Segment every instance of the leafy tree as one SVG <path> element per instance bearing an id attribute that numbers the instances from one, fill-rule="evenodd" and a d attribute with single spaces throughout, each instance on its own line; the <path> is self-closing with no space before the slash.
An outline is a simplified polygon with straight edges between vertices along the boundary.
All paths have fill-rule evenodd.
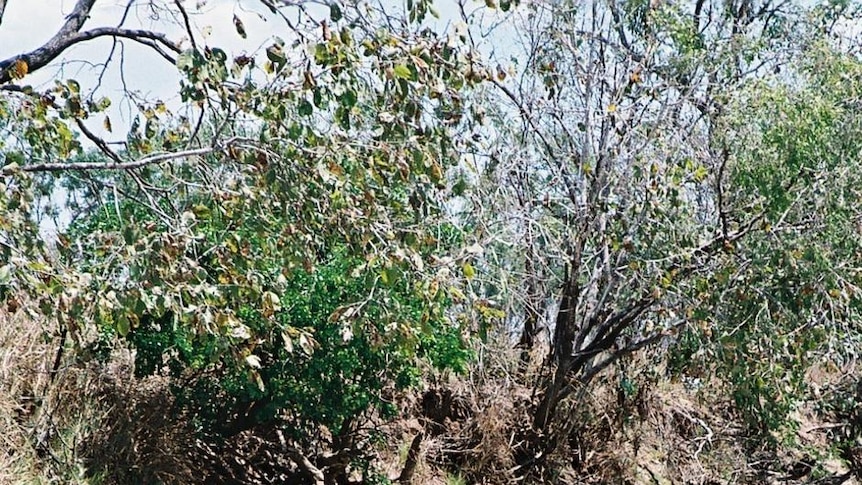
<path id="1" fill-rule="evenodd" d="M 279 421 L 287 410 L 296 432 L 313 437 L 319 424 L 350 434 L 353 419 L 375 408 L 389 413 L 393 411 L 384 395 L 415 383 L 418 377 L 417 357 L 425 357 L 437 366 L 463 372 L 468 356 L 461 328 L 448 320 L 446 313 L 451 298 L 439 290 L 431 298 L 409 278 L 383 266 L 375 255 L 350 256 L 344 246 L 336 242 L 314 268 L 285 269 L 284 261 L 260 255 L 269 231 L 283 231 L 282 223 L 263 232 L 253 227 L 234 227 L 230 235 L 247 243 L 241 250 L 251 255 L 246 266 L 266 275 L 273 281 L 261 305 L 256 298 L 246 299 L 238 293 L 220 311 L 236 315 L 216 324 L 229 326 L 210 333 L 200 333 L 169 310 L 153 310 L 141 304 L 132 319 L 137 322 L 132 328 L 117 327 L 110 317 L 100 322 L 107 338 L 122 331 L 136 350 L 136 373 L 142 377 L 167 371 L 176 378 L 193 379 L 196 389 L 177 389 L 202 413 L 198 416 L 208 422 L 207 429 L 233 434 L 263 422 Z M 142 212 L 135 204 L 127 204 L 119 219 L 115 214 L 98 214 L 74 223 L 68 237 L 79 242 L 97 231 L 122 231 L 127 221 L 133 218 L 155 225 L 155 214 Z M 228 270 L 215 255 L 201 262 L 212 284 L 217 284 Z M 226 230 L 214 216 L 201 224 L 205 247 Z M 101 256 L 76 261 L 84 269 L 101 262 Z M 235 290 L 221 285 L 223 292 Z"/>
<path id="2" fill-rule="evenodd" d="M 463 367 L 465 328 L 451 323 L 444 310 L 458 296 L 460 247 L 439 243 L 451 232 L 441 224 L 448 170 L 460 162 L 458 147 L 464 140 L 467 89 L 478 80 L 470 71 L 470 57 L 460 40 L 419 25 L 432 10 L 428 2 L 413 2 L 405 12 L 366 5 L 248 2 L 284 29 L 261 52 L 229 54 L 219 39 L 197 34 L 191 20 L 196 12 L 182 2 L 151 2 L 143 7 L 130 2 L 113 27 L 91 26 L 95 1 L 79 0 L 55 37 L 40 48 L 0 61 L 0 119 L 6 128 L 2 155 L 0 282 L 8 295 L 26 293 L 33 310 L 60 321 L 61 350 L 68 335 L 77 346 L 86 346 L 105 331 L 127 338 L 139 351 L 139 372 L 157 372 L 165 358 L 176 373 L 199 371 L 192 403 L 218 403 L 198 413 L 209 425 L 226 416 L 226 433 L 289 414 L 298 425 L 297 439 L 308 438 L 314 425 L 327 425 L 346 436 L 358 427 L 361 413 L 383 408 L 393 391 L 415 382 L 420 355 L 443 367 Z M 141 97 L 130 88 L 118 99 L 105 98 L 97 78 L 89 87 L 83 79 L 60 79 L 46 89 L 25 85 L 30 76 L 67 55 L 71 46 L 110 38 L 116 47 L 105 66 L 127 67 L 125 43 L 140 43 L 176 69 L 181 105 Z M 77 223 L 51 247 L 39 233 L 36 209 L 48 195 L 57 201 L 60 185 L 66 189 L 65 209 Z M 132 10 L 142 8 L 163 21 L 141 29 Z M 111 107 L 121 104 L 131 109 L 129 128 L 123 132 Z M 240 38 L 248 34 L 239 14 L 232 21 Z"/>
<path id="3" fill-rule="evenodd" d="M 858 220 L 860 63 L 853 28 L 862 12 L 853 2 L 695 1 L 488 2 L 456 9 L 461 21 L 450 33 L 437 32 L 430 1 L 409 1 L 403 11 L 361 3 L 247 2 L 285 29 L 260 52 L 231 54 L 222 40 L 195 33 L 193 13 L 183 2 L 147 2 L 150 14 L 169 21 L 149 29 L 135 24 L 132 1 L 113 27 L 91 26 L 94 0 L 79 0 L 55 37 L 38 49 L 0 61 L 0 158 L 0 284 L 8 301 L 25 292 L 30 309 L 58 319 L 62 335 L 84 346 L 101 330 L 125 337 L 140 350 L 139 371 L 149 373 L 166 364 L 177 375 L 195 375 L 196 388 L 186 396 L 204 422 L 226 422 L 228 433 L 291 411 L 302 441 L 316 425 L 349 429 L 356 414 L 386 407 L 387 393 L 416 377 L 416 355 L 445 368 L 463 363 L 462 332 L 486 334 L 492 321 L 516 330 L 525 370 L 542 353 L 530 421 L 517 430 L 517 473 L 536 473 L 573 432 L 568 402 L 585 392 L 594 378 L 638 350 L 667 349 L 676 372 L 713 372 L 733 385 L 738 410 L 763 436 L 781 427 L 800 392 L 806 362 L 858 353 Z M 178 74 L 180 107 L 127 90 L 118 100 L 105 97 L 101 86 L 62 76 L 48 89 L 24 84 L 78 44 L 101 40 L 142 45 Z M 59 235 L 55 250 L 38 234 L 39 216 L 63 186 L 76 230 Z M 112 140 L 118 104 L 130 109 L 129 124 Z M 231 20 L 239 38 L 249 35 L 240 11 Z M 221 396 L 220 406 L 202 407 L 207 395 Z M 464 238 L 451 237 L 453 224 L 464 226 Z M 125 50 L 113 50 L 111 63 L 118 63 Z"/>

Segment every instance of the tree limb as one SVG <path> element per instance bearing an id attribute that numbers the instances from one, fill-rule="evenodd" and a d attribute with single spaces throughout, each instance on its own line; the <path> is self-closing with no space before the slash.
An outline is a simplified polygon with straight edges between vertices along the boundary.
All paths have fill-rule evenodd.
<path id="1" fill-rule="evenodd" d="M 127 38 L 152 48 L 172 64 L 176 61 L 162 49 L 162 45 L 176 53 L 180 52 L 179 47 L 171 41 L 163 34 L 145 30 L 110 27 L 101 27 L 82 32 L 80 30 L 88 17 L 95 0 L 79 0 L 72 13 L 67 17 L 67 21 L 53 37 L 41 47 L 27 53 L 11 57 L 0 62 L 0 84 L 8 83 L 16 77 L 13 69 L 18 61 L 24 61 L 27 65 L 27 72 L 33 72 L 47 65 L 70 47 L 78 43 L 101 37 Z"/>
<path id="2" fill-rule="evenodd" d="M 181 14 L 186 31 L 189 36 L 189 40 L 194 50 L 197 51 L 198 49 L 197 43 L 196 43 L 193 31 L 191 27 L 191 23 L 188 15 L 180 0 L 176 0 L 175 3 Z"/>
<path id="3" fill-rule="evenodd" d="M 7 4 L 7 0 L 0 0 L 0 24 L 2 24 L 3 15 Z"/>
<path id="4" fill-rule="evenodd" d="M 311 475 L 315 485 L 323 485 L 325 482 L 325 476 L 322 470 L 321 470 L 316 466 L 303 454 L 298 450 L 290 446 L 287 442 L 281 430 L 276 430 L 278 438 L 283 449 L 291 460 L 293 461 Z"/>
<path id="5" fill-rule="evenodd" d="M 115 160 L 102 162 L 58 162 L 34 164 L 17 167 L 6 167 L 0 170 L 1 175 L 10 175 L 18 171 L 34 173 L 68 171 L 116 170 L 129 170 L 167 161 L 196 156 L 204 156 L 218 151 L 233 143 L 236 139 L 229 139 L 222 143 L 206 147 L 175 152 L 153 154 L 140 159 L 126 162 L 119 162 Z"/>
<path id="6" fill-rule="evenodd" d="M 0 62 L 0 84 L 8 82 L 13 78 L 9 68 L 14 65 L 16 61 L 21 60 L 27 62 L 29 71 L 34 71 L 42 67 L 55 58 L 68 47 L 67 41 L 83 27 L 96 0 L 79 0 L 70 15 L 66 17 L 66 21 L 56 34 L 46 43 L 41 47 L 29 53 L 13 57 Z"/>

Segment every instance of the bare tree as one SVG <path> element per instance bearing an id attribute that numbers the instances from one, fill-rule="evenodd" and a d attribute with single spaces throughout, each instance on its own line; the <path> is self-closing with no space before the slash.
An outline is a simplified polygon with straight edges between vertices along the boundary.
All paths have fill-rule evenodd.
<path id="1" fill-rule="evenodd" d="M 694 320 L 693 311 L 704 306 L 704 293 L 695 286 L 741 263 L 735 252 L 752 234 L 789 229 L 788 220 L 776 218 L 755 194 L 740 192 L 730 177 L 741 170 L 733 137 L 731 101 L 751 83 L 781 73 L 789 60 L 807 48 L 809 31 L 803 21 L 802 8 L 787 2 L 626 2 L 596 1 L 522 5 L 518 35 L 522 50 L 515 56 L 525 67 L 518 78 L 489 74 L 497 93 L 489 114 L 497 120 L 495 151 L 489 153 L 488 188 L 473 202 L 490 233 L 505 234 L 521 267 L 513 319 L 522 325 L 519 345 L 528 353 L 541 326 L 550 329 L 545 370 L 521 462 L 525 471 L 548 455 L 571 430 L 571 419 L 560 404 L 585 389 L 594 377 L 627 355 L 662 341 L 670 342 Z M 798 172 L 776 183 L 781 191 L 802 191 Z"/>

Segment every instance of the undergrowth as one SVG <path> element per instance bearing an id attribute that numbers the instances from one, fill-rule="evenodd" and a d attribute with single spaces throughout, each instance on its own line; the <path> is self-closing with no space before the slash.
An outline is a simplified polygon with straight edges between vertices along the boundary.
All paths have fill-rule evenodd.
<path id="1" fill-rule="evenodd" d="M 530 413 L 537 400 L 533 386 L 525 385 L 543 377 L 542 363 L 519 364 L 519 355 L 502 337 L 476 346 L 474 359 L 465 375 L 424 369 L 422 386 L 394 397 L 395 418 L 371 417 L 376 430 L 365 435 L 367 449 L 373 450 L 364 463 L 353 463 L 346 483 L 355 483 L 364 476 L 365 483 L 464 484 L 505 484 L 520 479 L 525 483 L 779 483 L 833 483 L 858 471 L 859 385 L 853 370 L 836 370 L 827 375 L 810 373 L 808 379 L 817 392 L 797 407 L 795 432 L 769 445 L 745 426 L 726 383 L 709 379 L 695 383 L 669 378 L 661 363 L 638 357 L 613 368 L 588 387 L 574 394 L 562 408 L 568 438 L 528 476 L 519 475 L 519 440 L 530 431 Z M 276 428 L 256 427 L 222 442 L 207 441 L 175 400 L 166 376 L 135 377 L 133 354 L 116 345 L 105 360 L 75 347 L 50 326 L 22 311 L 0 310 L 0 446 L 0 484 L 72 483 L 81 485 L 151 483 L 315 483 L 295 461 L 315 450 L 295 449 Z M 321 429 L 317 447 L 327 447 L 327 430 Z"/>

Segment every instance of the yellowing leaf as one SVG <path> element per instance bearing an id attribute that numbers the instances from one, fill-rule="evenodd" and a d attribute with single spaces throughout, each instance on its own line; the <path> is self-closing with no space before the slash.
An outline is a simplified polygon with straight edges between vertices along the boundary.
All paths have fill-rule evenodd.
<path id="1" fill-rule="evenodd" d="M 29 71 L 29 66 L 27 62 L 22 59 L 17 59 L 11 68 L 11 75 L 13 79 L 20 79 L 27 75 Z"/>
<path id="2" fill-rule="evenodd" d="M 462 301 L 466 299 L 466 297 L 462 291 L 459 288 L 452 286 L 450 287 L 449 288 L 449 293 L 456 302 L 458 302 Z"/>
<path id="3" fill-rule="evenodd" d="M 435 163 L 433 163 L 431 167 L 431 174 L 432 180 L 437 181 L 441 180 L 443 176 L 443 172 L 442 169 L 439 164 Z"/>
<path id="4" fill-rule="evenodd" d="M 289 353 L 293 353 L 294 349 L 293 342 L 291 338 L 286 332 L 282 332 L 281 335 L 284 345 L 285 350 Z"/>
<path id="5" fill-rule="evenodd" d="M 265 291 L 262 295 L 262 310 L 265 317 L 269 317 L 281 309 L 281 307 L 278 295 L 270 291 Z"/>
<path id="6" fill-rule="evenodd" d="M 395 77 L 408 80 L 411 78 L 412 74 L 408 66 L 401 64 L 403 65 L 398 65 L 394 67 L 393 72 Z"/>
<path id="7" fill-rule="evenodd" d="M 465 276 L 468 280 L 472 279 L 475 275 L 475 270 L 471 264 L 466 262 L 463 266 L 463 271 Z"/>
<path id="8" fill-rule="evenodd" d="M 314 345 L 312 340 L 308 338 L 305 334 L 300 334 L 299 339 L 300 348 L 308 355 L 311 355 L 313 352 Z"/>

